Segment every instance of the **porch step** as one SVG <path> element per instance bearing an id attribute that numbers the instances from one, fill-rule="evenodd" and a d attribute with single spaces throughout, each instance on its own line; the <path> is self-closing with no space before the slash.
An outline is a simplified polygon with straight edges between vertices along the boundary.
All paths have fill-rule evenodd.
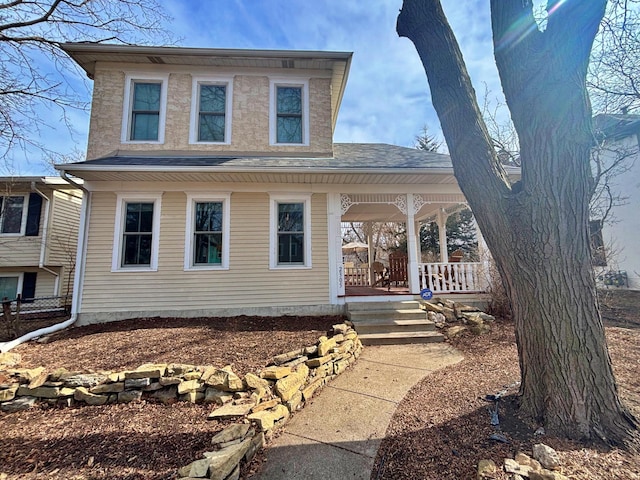
<path id="1" fill-rule="evenodd" d="M 347 304 L 347 316 L 352 321 L 362 343 L 366 345 L 381 345 L 415 343 L 426 343 L 443 341 L 444 337 L 436 331 L 435 326 L 431 321 L 427 320 L 427 313 L 420 308 L 420 303 L 416 301 L 410 301 L 392 302 L 351 302 Z"/>
<path id="2" fill-rule="evenodd" d="M 359 334 L 359 338 L 364 345 L 392 345 L 405 344 L 428 343 L 436 343 L 444 341 L 444 336 L 437 332 L 395 332 L 391 333 L 371 334 Z"/>

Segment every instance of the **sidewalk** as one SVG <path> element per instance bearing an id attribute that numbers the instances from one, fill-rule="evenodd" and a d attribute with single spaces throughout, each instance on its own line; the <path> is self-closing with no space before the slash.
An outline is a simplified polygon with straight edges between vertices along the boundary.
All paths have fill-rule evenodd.
<path id="1" fill-rule="evenodd" d="M 251 480 L 329 480 L 355 479 L 369 480 L 377 451 L 395 409 L 411 387 L 429 373 L 462 360 L 462 355 L 446 343 L 382 346 L 367 346 L 354 366 L 349 369 L 329 384 L 285 425 L 284 431 L 266 450 L 266 461 Z"/>

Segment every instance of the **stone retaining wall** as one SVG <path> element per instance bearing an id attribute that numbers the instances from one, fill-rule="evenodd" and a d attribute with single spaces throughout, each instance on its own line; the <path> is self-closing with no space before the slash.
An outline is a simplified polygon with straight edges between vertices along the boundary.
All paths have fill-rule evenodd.
<path id="1" fill-rule="evenodd" d="M 212 403 L 215 407 L 207 419 L 237 419 L 238 423 L 227 428 L 212 438 L 212 451 L 204 453 L 204 458 L 193 462 L 179 470 L 179 476 L 189 478 L 238 479 L 241 462 L 250 460 L 274 429 L 284 424 L 291 413 L 301 408 L 314 393 L 342 372 L 357 359 L 363 347 L 356 333 L 348 324 L 333 325 L 330 336 L 320 337 L 316 344 L 276 356 L 268 366 L 257 374 L 248 373 L 242 378 L 235 374 L 230 365 L 223 368 L 178 364 L 145 364 L 134 370 L 117 372 L 86 373 L 70 372 L 64 369 L 48 372 L 42 367 L 31 369 L 18 368 L 21 355 L 13 353 L 0 354 L 0 411 L 13 412 L 29 408 L 38 402 L 67 406 L 83 404 L 88 405 L 100 405 L 138 401 L 143 398 L 169 404 L 179 401 Z"/>

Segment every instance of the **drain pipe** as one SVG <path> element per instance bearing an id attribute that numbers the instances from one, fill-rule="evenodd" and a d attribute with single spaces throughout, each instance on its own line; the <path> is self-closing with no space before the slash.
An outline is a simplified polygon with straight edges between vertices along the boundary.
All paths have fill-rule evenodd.
<path id="1" fill-rule="evenodd" d="M 78 243 L 76 257 L 76 268 L 74 276 L 74 289 L 72 301 L 71 317 L 66 321 L 28 333 L 18 338 L 8 342 L 0 342 L 0 352 L 4 353 L 21 344 L 30 340 L 62 330 L 71 326 L 76 322 L 78 313 L 81 295 L 81 282 L 84 272 L 84 259 L 86 248 L 86 238 L 88 230 L 88 217 L 90 196 L 90 192 L 82 185 L 69 178 L 64 170 L 60 170 L 61 177 L 70 184 L 83 191 L 82 206 L 79 229 Z"/>

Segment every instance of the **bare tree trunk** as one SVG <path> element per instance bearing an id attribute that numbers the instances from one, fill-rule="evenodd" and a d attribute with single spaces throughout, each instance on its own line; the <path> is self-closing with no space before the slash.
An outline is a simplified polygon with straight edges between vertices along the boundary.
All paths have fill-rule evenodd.
<path id="1" fill-rule="evenodd" d="M 637 439 L 637 423 L 620 402 L 612 370 L 597 301 L 588 237 L 588 207 L 591 183 L 589 164 L 591 113 L 584 84 L 589 49 L 604 10 L 605 0 L 586 2 L 567 0 L 562 11 L 580 15 L 550 19 L 545 33 L 539 31 L 531 13 L 531 2 L 519 0 L 492 0 L 492 18 L 497 61 L 505 94 L 521 143 L 522 181 L 512 185 L 497 159 L 459 49 L 438 0 L 405 0 L 397 25 L 398 35 L 408 37 L 415 44 L 428 76 L 434 106 L 439 116 L 459 184 L 468 200 L 502 276 L 513 310 L 522 379 L 520 408 L 551 431 L 576 439 L 599 439 L 614 444 L 628 444 Z M 559 35 L 558 21 L 569 33 Z"/>

